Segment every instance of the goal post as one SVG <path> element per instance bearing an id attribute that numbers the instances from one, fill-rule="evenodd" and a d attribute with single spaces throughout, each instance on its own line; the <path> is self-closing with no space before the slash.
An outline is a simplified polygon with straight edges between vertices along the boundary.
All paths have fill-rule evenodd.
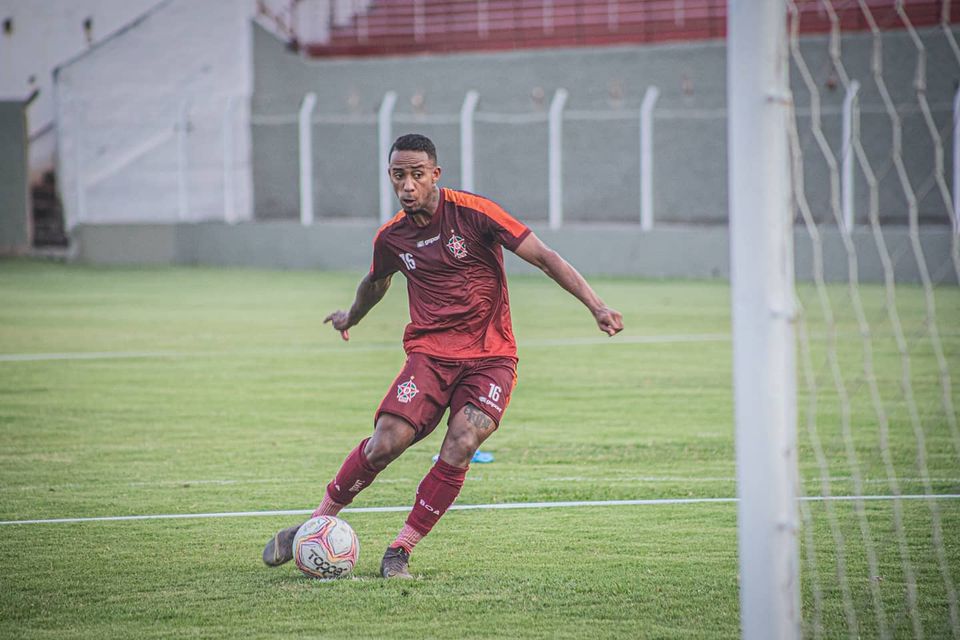
<path id="1" fill-rule="evenodd" d="M 795 339 L 793 321 L 795 313 L 791 189 L 788 136 L 790 105 L 786 0 L 729 0 L 727 50 L 729 192 L 734 383 L 738 509 L 738 540 L 742 637 L 748 640 L 776 638 L 789 640 L 800 638 L 799 552 L 798 543 Z"/>

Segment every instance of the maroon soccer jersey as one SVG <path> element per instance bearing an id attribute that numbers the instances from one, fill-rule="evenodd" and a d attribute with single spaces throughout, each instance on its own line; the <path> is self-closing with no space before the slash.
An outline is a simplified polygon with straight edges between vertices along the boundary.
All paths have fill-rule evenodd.
<path id="1" fill-rule="evenodd" d="M 404 333 L 403 343 L 406 353 L 424 353 L 435 357 L 457 360 L 499 356 L 516 357 L 516 345 L 510 317 L 508 293 L 501 246 L 514 251 L 531 231 L 495 203 L 485 198 L 464 192 L 442 188 L 437 210 L 426 227 L 419 227 L 402 211 L 380 228 L 374 240 L 374 250 L 370 273 L 373 279 L 379 279 L 401 270 L 407 278 L 410 321 Z"/>

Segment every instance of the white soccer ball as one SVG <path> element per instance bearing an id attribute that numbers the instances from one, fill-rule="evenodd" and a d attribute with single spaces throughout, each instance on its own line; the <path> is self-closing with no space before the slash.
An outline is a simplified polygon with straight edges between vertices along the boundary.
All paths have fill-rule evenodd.
<path id="1" fill-rule="evenodd" d="M 352 527 L 345 520 L 332 516 L 319 516 L 306 521 L 297 531 L 293 545 L 294 561 L 298 568 L 307 576 L 320 579 L 334 579 L 343 577 L 350 573 L 358 560 L 360 548 L 359 541 Z"/>

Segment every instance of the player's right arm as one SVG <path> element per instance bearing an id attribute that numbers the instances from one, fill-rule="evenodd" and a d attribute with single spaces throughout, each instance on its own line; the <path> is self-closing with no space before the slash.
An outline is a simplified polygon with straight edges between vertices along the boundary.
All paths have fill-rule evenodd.
<path id="1" fill-rule="evenodd" d="M 354 302 L 349 311 L 337 310 L 326 317 L 324 323 L 331 323 L 334 329 L 340 332 L 344 341 L 349 340 L 349 328 L 356 325 L 385 295 L 391 283 L 392 273 L 375 280 L 372 273 L 368 273 L 359 283 Z"/>
<path id="2" fill-rule="evenodd" d="M 622 314 L 607 306 L 594 291 L 578 271 L 557 253 L 545 244 L 531 231 L 515 249 L 515 254 L 540 269 L 563 288 L 582 302 L 592 313 L 600 330 L 612 337 L 623 329 Z"/>

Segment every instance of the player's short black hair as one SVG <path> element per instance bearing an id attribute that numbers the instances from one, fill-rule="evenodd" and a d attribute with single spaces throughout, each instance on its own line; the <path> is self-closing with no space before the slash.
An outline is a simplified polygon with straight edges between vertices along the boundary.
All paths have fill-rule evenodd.
<path id="1" fill-rule="evenodd" d="M 391 157 L 394 151 L 420 151 L 425 152 L 430 160 L 435 164 L 437 163 L 437 155 L 435 145 L 430 139 L 423 135 L 419 134 L 405 134 L 396 139 L 391 148 L 388 154 L 388 159 Z"/>

